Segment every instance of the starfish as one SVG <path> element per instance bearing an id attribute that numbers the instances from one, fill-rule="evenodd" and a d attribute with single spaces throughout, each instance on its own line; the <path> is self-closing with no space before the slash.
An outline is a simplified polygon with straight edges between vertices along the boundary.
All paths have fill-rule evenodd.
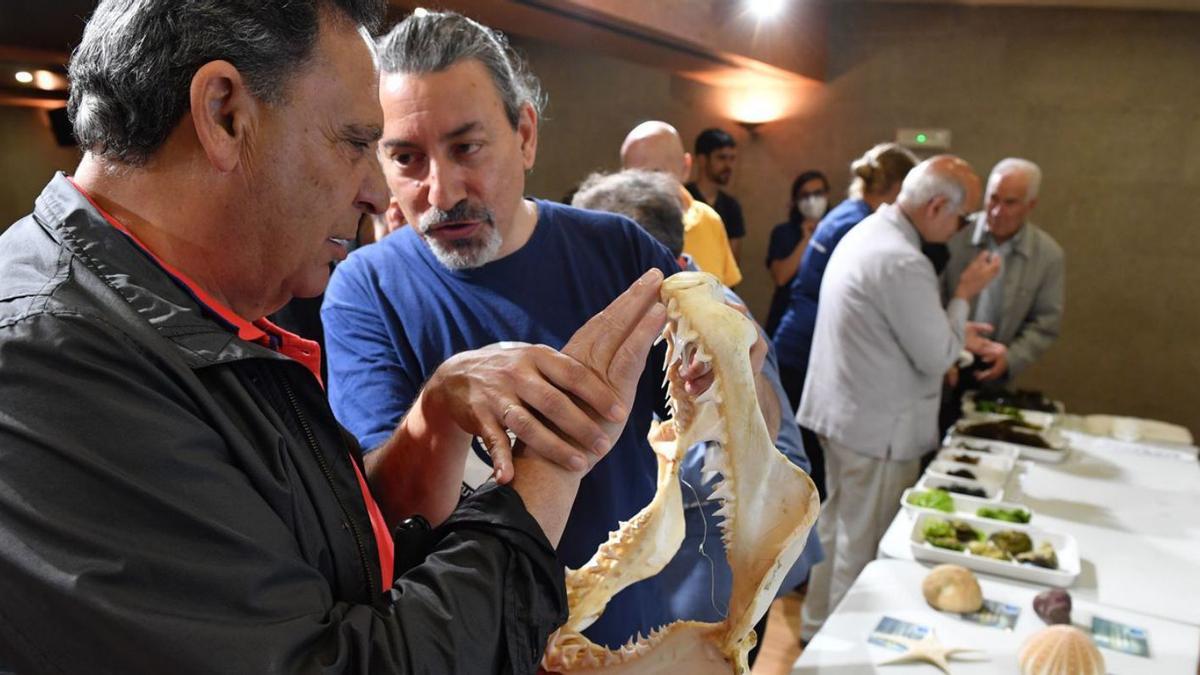
<path id="1" fill-rule="evenodd" d="M 946 647 L 942 645 L 932 631 L 919 640 L 892 634 L 874 633 L 880 639 L 899 643 L 906 646 L 908 651 L 880 662 L 879 665 L 924 661 L 936 666 L 946 674 L 950 674 L 948 662 L 956 655 L 961 653 L 972 652 L 983 653 L 980 649 L 956 647 Z"/>

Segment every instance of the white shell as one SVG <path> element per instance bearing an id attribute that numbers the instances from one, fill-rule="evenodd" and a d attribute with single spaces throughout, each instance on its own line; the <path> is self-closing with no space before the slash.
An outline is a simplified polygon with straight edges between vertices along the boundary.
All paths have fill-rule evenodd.
<path id="1" fill-rule="evenodd" d="M 1103 656 L 1087 634 L 1073 626 L 1065 625 L 1050 625 L 1029 637 L 1021 648 L 1018 657 L 1022 675 L 1104 675 L 1106 671 Z"/>

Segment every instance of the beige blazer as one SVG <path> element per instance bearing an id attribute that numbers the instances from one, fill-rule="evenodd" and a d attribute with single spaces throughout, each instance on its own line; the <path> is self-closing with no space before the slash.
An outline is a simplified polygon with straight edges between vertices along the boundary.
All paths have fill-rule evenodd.
<path id="1" fill-rule="evenodd" d="M 991 338 L 1008 346 L 1009 378 L 1015 377 L 1046 351 L 1059 335 L 1064 307 L 1065 285 L 1065 265 L 1063 249 L 1050 235 L 1032 223 L 1027 223 L 1013 240 L 1013 249 L 1002 270 L 1003 302 L 1001 318 Z M 985 215 L 981 212 L 974 215 L 974 223 L 957 234 L 948 244 L 950 257 L 942 276 L 942 299 L 951 298 L 962 272 L 978 252 L 986 248 L 986 230 Z M 969 316 L 973 315 L 978 296 L 972 300 Z"/>

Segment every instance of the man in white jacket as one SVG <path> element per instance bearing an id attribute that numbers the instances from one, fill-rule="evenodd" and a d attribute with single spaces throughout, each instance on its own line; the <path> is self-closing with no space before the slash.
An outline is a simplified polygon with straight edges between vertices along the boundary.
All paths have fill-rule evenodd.
<path id="1" fill-rule="evenodd" d="M 826 455 L 829 492 L 819 525 L 820 540 L 828 555 L 814 570 L 804 608 L 803 637 L 809 640 L 864 567 L 874 556 L 877 545 L 897 510 L 900 494 L 918 478 L 920 456 L 938 446 L 937 417 L 942 378 L 964 347 L 981 350 L 987 341 L 975 335 L 985 327 L 967 323 L 969 302 L 1000 270 L 999 258 L 983 252 L 964 270 L 952 301 L 943 310 L 936 272 L 921 251 L 922 242 L 943 243 L 950 239 L 980 200 L 980 180 L 964 160 L 943 154 L 921 163 L 907 175 L 896 203 L 881 208 L 848 233 L 830 259 L 822 285 L 812 352 L 797 422 L 817 432 Z"/>

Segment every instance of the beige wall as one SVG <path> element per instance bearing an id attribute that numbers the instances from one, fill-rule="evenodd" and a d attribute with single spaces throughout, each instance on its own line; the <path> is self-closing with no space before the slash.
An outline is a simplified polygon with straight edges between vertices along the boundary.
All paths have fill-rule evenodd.
<path id="1" fill-rule="evenodd" d="M 56 145 L 45 110 L 38 109 L 0 106 L 0 193 L 0 231 L 32 211 L 34 200 L 57 170 L 72 171 L 78 162 L 78 153 L 72 148 L 62 148 Z"/>
<path id="2" fill-rule="evenodd" d="M 703 88 L 648 68 L 528 41 L 520 43 L 551 94 L 550 118 L 543 127 L 538 165 L 530 179 L 531 193 L 557 198 L 590 169 L 616 167 L 617 148 L 625 132 L 638 121 L 656 116 L 675 123 L 689 140 L 704 126 L 720 123 L 741 139 L 741 161 L 731 189 L 742 201 L 750 231 L 743 253 L 744 283 L 738 288 L 760 318 L 766 311 L 771 286 L 763 262 L 770 226 L 782 219 L 791 178 L 811 166 L 829 172 L 838 193 L 845 192 L 847 162 L 876 141 L 891 139 L 898 126 L 945 126 L 954 132 L 954 150 L 984 172 L 1005 155 L 1025 156 L 1040 162 L 1046 174 L 1036 219 L 1067 249 L 1067 313 L 1061 341 L 1019 382 L 1062 398 L 1073 411 L 1131 414 L 1183 423 L 1200 437 L 1200 161 L 1200 88 L 1195 85 L 1200 59 L 1200 15 L 1103 11 L 834 4 L 828 83 L 814 93 L 800 116 L 762 126 L 754 138 L 712 112 Z"/>

